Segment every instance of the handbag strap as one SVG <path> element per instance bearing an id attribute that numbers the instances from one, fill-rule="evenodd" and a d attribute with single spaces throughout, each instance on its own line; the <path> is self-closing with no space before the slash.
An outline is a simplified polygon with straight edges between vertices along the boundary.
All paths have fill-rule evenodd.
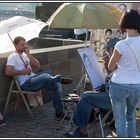
<path id="1" fill-rule="evenodd" d="M 137 53 L 136 54 L 136 50 L 135 50 L 133 46 L 132 48 L 132 44 L 128 41 L 127 40 L 127 44 L 129 48 L 130 48 L 133 53 L 135 57 L 135 59 L 137 63 L 139 72 L 140 72 L 140 60 Z"/>

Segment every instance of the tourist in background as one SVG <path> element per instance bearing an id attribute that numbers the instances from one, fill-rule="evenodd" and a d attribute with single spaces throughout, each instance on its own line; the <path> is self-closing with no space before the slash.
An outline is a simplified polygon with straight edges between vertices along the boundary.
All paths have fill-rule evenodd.
<path id="1" fill-rule="evenodd" d="M 86 39 L 86 35 L 88 35 L 88 30 L 86 29 L 74 29 L 75 39 L 81 40 L 85 41 Z"/>

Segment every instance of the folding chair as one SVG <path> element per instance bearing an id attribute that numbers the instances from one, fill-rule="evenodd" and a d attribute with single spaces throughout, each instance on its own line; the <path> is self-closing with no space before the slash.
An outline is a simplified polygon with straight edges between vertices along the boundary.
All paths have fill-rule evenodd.
<path id="1" fill-rule="evenodd" d="M 84 80 L 85 82 L 86 73 L 84 73 L 77 85 L 75 89 L 74 89 L 72 93 L 68 93 L 70 94 L 64 96 L 63 98 L 62 96 L 62 101 L 64 105 L 65 116 L 63 117 L 57 129 L 58 130 L 60 129 L 65 119 L 65 118 L 67 115 L 70 116 L 70 119 L 67 126 L 66 131 L 67 132 L 68 132 L 70 128 L 70 124 L 72 128 L 74 126 L 73 121 L 73 116 L 78 103 L 80 99 L 81 93 L 83 93 L 85 88 L 85 84 Z M 74 99 L 75 98 L 77 99 Z"/>
<path id="2" fill-rule="evenodd" d="M 66 116 L 69 116 L 70 118 L 70 119 L 67 126 L 66 131 L 67 133 L 69 130 L 71 124 L 72 128 L 74 126 L 73 122 L 72 118 L 73 120 L 73 116 L 78 103 L 80 98 L 78 95 L 74 94 L 69 94 L 69 95 L 64 97 L 64 99 L 62 96 L 62 101 L 64 104 L 64 110 L 65 114 L 63 118 L 62 118 L 60 123 L 59 124 L 59 125 L 57 129 L 58 131 L 60 129 L 64 121 Z"/>
<path id="3" fill-rule="evenodd" d="M 102 119 L 100 111 L 98 114 L 99 123 L 101 131 L 102 137 L 105 137 L 104 127 L 109 127 L 112 123 L 114 120 L 114 119 L 113 117 L 110 121 L 106 122 L 108 118 L 112 112 L 112 109 L 108 110 L 108 111 Z"/>
<path id="4" fill-rule="evenodd" d="M 7 97 L 6 102 L 4 108 L 4 112 L 3 112 L 5 115 L 8 108 L 9 103 L 12 93 L 16 93 L 17 97 L 17 100 L 15 106 L 15 110 L 16 110 L 20 96 L 21 96 L 27 110 L 31 118 L 33 117 L 32 112 L 29 106 L 29 104 L 25 96 L 27 94 L 28 94 L 32 95 L 30 94 L 34 95 L 35 98 L 38 104 L 39 104 L 38 98 L 37 100 L 35 93 L 37 92 L 26 91 L 22 90 L 20 86 L 19 85 L 18 80 L 17 82 L 16 78 L 13 78 L 11 82 L 11 83 Z"/>

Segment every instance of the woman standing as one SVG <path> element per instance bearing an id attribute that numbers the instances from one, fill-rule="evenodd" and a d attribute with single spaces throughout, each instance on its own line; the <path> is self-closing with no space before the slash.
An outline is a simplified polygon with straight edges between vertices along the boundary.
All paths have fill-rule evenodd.
<path id="1" fill-rule="evenodd" d="M 140 17 L 139 13 L 135 10 L 131 9 L 131 10 L 124 13 L 121 19 L 120 24 L 120 28 L 123 33 L 126 31 L 127 35 L 126 39 L 119 41 L 115 46 L 115 50 L 114 48 L 113 54 L 108 65 L 108 69 L 113 72 L 113 74 L 111 80 L 110 89 L 109 89 L 112 105 L 115 121 L 116 132 L 118 137 L 136 137 L 136 125 L 135 110 L 137 105 L 140 100 L 140 73 L 139 64 L 140 58 L 138 61 L 132 49 L 136 50 L 140 57 Z"/>

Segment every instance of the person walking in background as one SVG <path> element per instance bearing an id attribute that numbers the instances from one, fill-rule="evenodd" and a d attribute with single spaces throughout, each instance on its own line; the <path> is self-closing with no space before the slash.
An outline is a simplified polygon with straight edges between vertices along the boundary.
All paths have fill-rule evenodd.
<path id="1" fill-rule="evenodd" d="M 121 19 L 120 24 L 120 28 L 122 32 L 126 32 L 128 34 L 127 35 L 126 39 L 120 41 L 116 44 L 111 58 L 108 65 L 108 69 L 113 72 L 109 89 L 109 93 L 112 105 L 115 121 L 115 125 L 116 129 L 117 137 L 136 137 L 136 122 L 135 113 L 136 107 L 140 100 L 140 68 L 139 70 L 140 58 L 138 61 L 133 50 L 137 51 L 136 52 L 140 57 L 140 17 L 139 13 L 135 10 L 131 9 L 131 10 L 124 13 Z"/>
<path id="2" fill-rule="evenodd" d="M 85 41 L 87 32 L 88 32 L 87 29 L 74 29 L 75 38 L 79 40 L 81 40 Z"/>

